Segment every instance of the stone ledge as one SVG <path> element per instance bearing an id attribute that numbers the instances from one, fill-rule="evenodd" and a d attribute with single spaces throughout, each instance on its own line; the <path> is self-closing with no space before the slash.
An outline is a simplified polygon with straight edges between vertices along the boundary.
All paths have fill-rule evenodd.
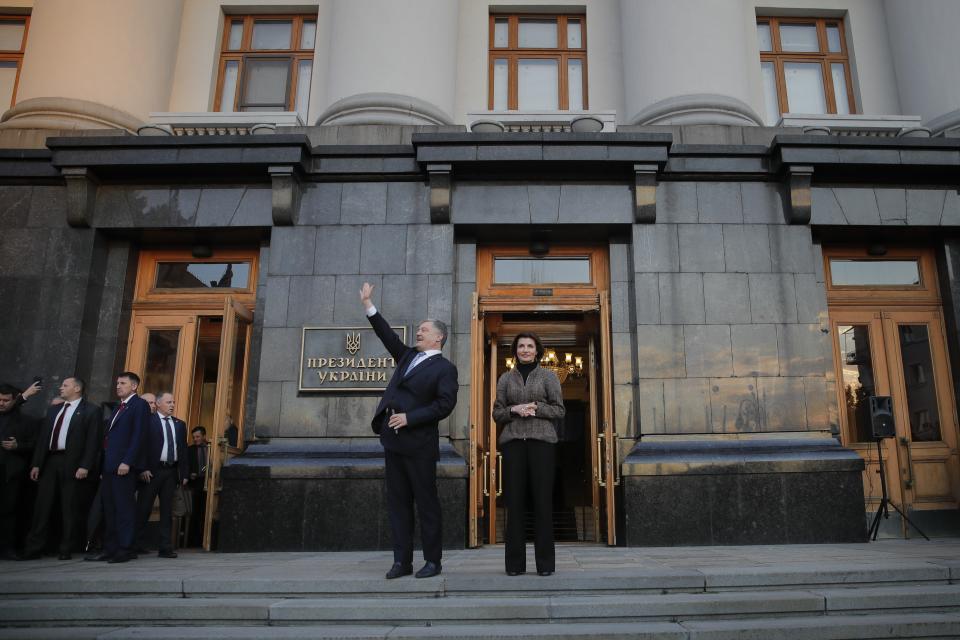
<path id="1" fill-rule="evenodd" d="M 631 450 L 622 464 L 622 475 L 627 476 L 654 476 L 777 473 L 813 473 L 825 471 L 863 471 L 864 461 L 854 452 L 844 448 L 834 438 L 771 438 L 765 439 L 654 441 L 640 440 Z"/>

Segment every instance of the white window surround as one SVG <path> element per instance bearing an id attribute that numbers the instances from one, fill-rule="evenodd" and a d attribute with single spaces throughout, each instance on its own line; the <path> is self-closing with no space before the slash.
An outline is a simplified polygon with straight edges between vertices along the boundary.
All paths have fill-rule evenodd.
<path id="1" fill-rule="evenodd" d="M 151 112 L 148 124 L 140 129 L 139 134 L 144 135 L 242 135 L 271 132 L 281 126 L 300 126 L 304 124 L 296 112 L 248 112 Z"/>
<path id="2" fill-rule="evenodd" d="M 580 120 L 588 131 L 612 132 L 616 130 L 616 111 L 472 111 L 465 114 L 469 129 L 473 130 L 475 125 L 483 123 L 489 125 L 483 129 L 489 131 L 495 130 L 499 124 L 507 132 L 568 132 L 573 130 L 575 120 Z M 589 122 L 582 120 L 591 118 L 597 122 Z"/>

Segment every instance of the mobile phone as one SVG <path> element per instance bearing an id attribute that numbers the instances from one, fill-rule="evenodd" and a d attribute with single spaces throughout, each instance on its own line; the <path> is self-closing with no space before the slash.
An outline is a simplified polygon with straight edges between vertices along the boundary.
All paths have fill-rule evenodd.
<path id="1" fill-rule="evenodd" d="M 33 383 L 42 385 L 43 381 L 43 377 L 41 376 L 35 376 L 33 379 Z"/>

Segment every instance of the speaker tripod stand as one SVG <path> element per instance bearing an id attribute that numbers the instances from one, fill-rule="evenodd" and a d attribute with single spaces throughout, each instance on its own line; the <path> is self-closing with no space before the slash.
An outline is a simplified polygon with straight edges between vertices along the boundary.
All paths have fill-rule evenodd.
<path id="1" fill-rule="evenodd" d="M 870 527 L 867 538 L 876 541 L 879 529 L 881 514 L 885 519 L 889 519 L 889 514 L 888 505 L 893 507 L 901 516 L 901 517 L 927 540 L 931 540 L 896 504 L 889 500 L 883 460 L 881 443 L 883 438 L 875 438 L 877 444 L 879 469 L 881 481 L 882 497 Z"/>

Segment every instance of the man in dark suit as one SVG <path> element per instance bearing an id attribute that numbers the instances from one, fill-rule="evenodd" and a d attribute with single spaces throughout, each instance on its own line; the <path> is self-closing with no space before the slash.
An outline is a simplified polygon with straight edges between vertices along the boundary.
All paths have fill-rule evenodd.
<path id="1" fill-rule="evenodd" d="M 205 427 L 198 425 L 191 431 L 192 443 L 188 448 L 189 474 L 189 485 L 192 502 L 192 513 L 188 519 L 189 527 L 187 538 L 187 546 L 201 546 L 206 502 L 206 475 L 209 450 Z"/>
<path id="2" fill-rule="evenodd" d="M 159 496 L 160 509 L 158 558 L 176 558 L 177 554 L 173 550 L 171 539 L 173 498 L 176 487 L 186 485 L 188 478 L 188 465 L 186 435 L 186 423 L 172 416 L 176 403 L 171 392 L 162 392 L 156 399 L 157 412 L 151 416 L 144 445 L 145 459 L 145 469 L 140 475 L 141 483 L 137 498 L 137 533 L 134 539 L 141 545 L 143 531 L 148 521 L 155 499 Z"/>
<path id="3" fill-rule="evenodd" d="M 16 551 L 18 532 L 18 514 L 22 502 L 23 482 L 26 477 L 30 454 L 36 434 L 36 420 L 21 413 L 20 408 L 29 396 L 39 392 L 41 385 L 36 382 L 21 393 L 16 387 L 8 384 L 0 384 L 0 557 L 7 560 L 14 560 L 18 558 Z"/>
<path id="4" fill-rule="evenodd" d="M 452 412 L 457 401 L 458 375 L 456 367 L 442 356 L 441 350 L 448 333 L 446 325 L 438 320 L 425 320 L 418 325 L 415 348 L 405 345 L 372 303 L 373 285 L 364 283 L 359 295 L 374 331 L 396 362 L 396 369 L 384 392 L 371 423 L 374 432 L 378 434 L 385 451 L 385 477 L 388 509 L 394 552 L 394 563 L 385 578 L 392 579 L 412 573 L 414 517 L 414 503 L 419 516 L 425 564 L 416 574 L 417 578 L 433 577 L 441 572 L 441 513 L 436 482 L 436 467 L 439 456 L 439 438 L 438 423 Z"/>
<path id="5" fill-rule="evenodd" d="M 93 468 L 96 461 L 99 430 L 100 408 L 84 399 L 85 383 L 78 377 L 67 377 L 61 382 L 59 394 L 64 403 L 50 407 L 35 447 L 29 476 L 32 481 L 39 482 L 31 528 L 26 541 L 23 559 L 40 559 L 47 540 L 47 528 L 54 507 L 59 496 L 62 523 L 59 560 L 69 560 L 77 538 L 79 488 Z"/>
<path id="6" fill-rule="evenodd" d="M 105 523 L 103 552 L 95 556 L 86 556 L 87 560 L 121 563 L 137 558 L 133 548 L 136 517 L 136 474 L 132 469 L 142 462 L 141 445 L 151 417 L 149 405 L 136 394 L 141 379 L 134 372 L 122 372 L 116 379 L 116 393 L 121 402 L 105 427 L 103 462 L 101 484 Z"/>

